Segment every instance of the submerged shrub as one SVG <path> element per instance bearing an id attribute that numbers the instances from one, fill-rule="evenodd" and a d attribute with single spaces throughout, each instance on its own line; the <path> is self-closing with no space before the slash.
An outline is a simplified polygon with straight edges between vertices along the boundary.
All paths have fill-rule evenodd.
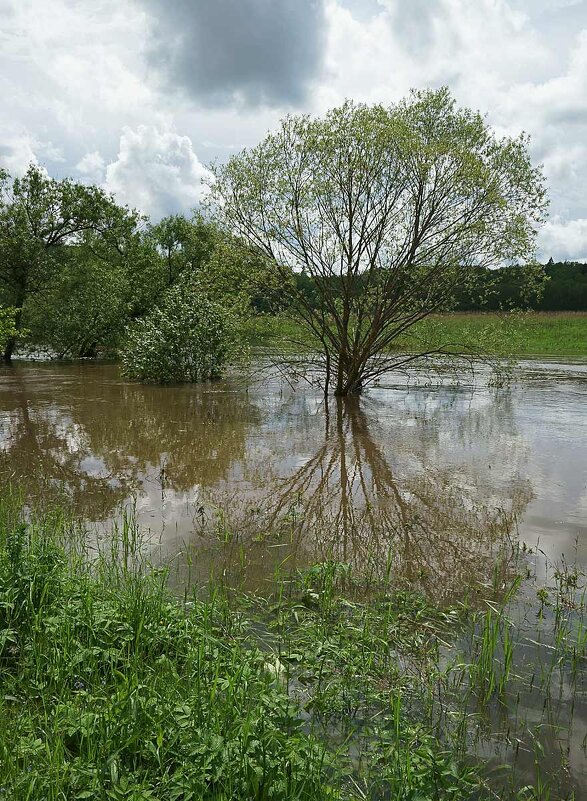
<path id="1" fill-rule="evenodd" d="M 126 345 L 122 353 L 123 374 L 129 378 L 149 383 L 195 382 L 219 378 L 225 364 L 237 354 L 237 336 L 235 316 L 226 308 L 214 301 L 192 284 L 180 283 L 166 292 L 160 305 L 136 323 L 128 332 Z"/>

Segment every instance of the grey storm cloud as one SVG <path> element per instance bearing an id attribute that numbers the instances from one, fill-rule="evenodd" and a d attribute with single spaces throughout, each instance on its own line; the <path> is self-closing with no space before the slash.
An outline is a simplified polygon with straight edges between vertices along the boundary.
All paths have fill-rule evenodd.
<path id="1" fill-rule="evenodd" d="M 550 220 L 539 234 L 540 258 L 587 258 L 587 0 L 291 0 L 102 0 L 92 3 L 79 0 L 0 0 L 0 165 L 18 176 L 34 161 L 58 178 L 66 175 L 105 186 L 121 200 L 156 217 L 180 209 L 187 213 L 201 202 L 205 163 L 253 145 L 291 109 L 318 114 L 350 97 L 362 102 L 393 102 L 412 88 L 448 84 L 460 104 L 485 111 L 500 135 L 529 132 L 534 163 L 543 162 L 551 199 Z"/>
<path id="2" fill-rule="evenodd" d="M 147 8 L 154 20 L 150 62 L 162 71 L 167 82 L 188 92 L 191 97 L 205 104 L 220 106 L 240 101 L 245 105 L 301 105 L 306 98 L 310 85 L 320 75 L 326 28 L 323 0 L 192 0 L 145 0 Z"/>

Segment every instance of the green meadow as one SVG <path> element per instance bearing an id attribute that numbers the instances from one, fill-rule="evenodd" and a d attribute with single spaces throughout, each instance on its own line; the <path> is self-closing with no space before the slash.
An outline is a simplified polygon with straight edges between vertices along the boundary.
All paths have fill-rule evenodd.
<path id="1" fill-rule="evenodd" d="M 418 324 L 408 333 L 398 338 L 394 349 L 401 351 L 416 351 L 423 344 L 428 347 L 442 347 L 449 351 L 485 352 L 491 355 L 544 356 L 587 356 L 587 312 L 532 312 L 501 314 L 489 313 L 455 313 L 434 315 Z M 254 318 L 249 324 L 249 337 L 252 345 L 281 346 L 292 343 L 295 347 L 306 341 L 306 335 L 296 322 L 284 316 Z"/>

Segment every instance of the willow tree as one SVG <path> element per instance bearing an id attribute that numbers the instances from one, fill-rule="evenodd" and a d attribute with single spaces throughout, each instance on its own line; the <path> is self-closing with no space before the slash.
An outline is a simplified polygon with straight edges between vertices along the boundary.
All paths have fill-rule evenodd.
<path id="1" fill-rule="evenodd" d="M 498 138 L 479 113 L 457 107 L 448 90 L 417 92 L 391 107 L 359 105 L 349 101 L 320 119 L 304 116 L 289 116 L 257 146 L 232 157 L 228 163 L 215 167 L 210 192 L 212 207 L 227 228 L 270 261 L 283 278 L 284 291 L 291 292 L 295 310 L 322 352 L 325 391 L 341 395 L 358 392 L 381 373 L 424 355 L 426 350 L 408 357 L 392 356 L 390 345 L 426 315 L 448 308 L 456 289 L 472 279 L 476 267 L 532 260 L 537 227 L 544 219 L 547 202 L 541 170 L 532 166 L 526 136 Z M 307 274 L 314 286 L 314 301 L 291 278 L 292 270 Z"/>

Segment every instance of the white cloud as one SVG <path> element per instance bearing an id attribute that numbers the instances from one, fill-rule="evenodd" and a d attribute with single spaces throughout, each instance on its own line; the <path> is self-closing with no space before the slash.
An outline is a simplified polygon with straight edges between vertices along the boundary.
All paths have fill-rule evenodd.
<path id="1" fill-rule="evenodd" d="M 160 115 L 158 94 L 151 88 L 142 54 L 147 30 L 147 17 L 138 4 L 104 0 L 92 4 L 69 0 L 0 0 L 0 151 L 13 141 L 29 142 L 30 153 L 26 154 L 22 143 L 12 158 L 15 163 L 29 156 L 41 163 L 48 162 L 49 172 L 58 176 L 70 174 L 85 153 L 98 150 L 113 157 L 123 124 L 137 124 L 144 119 L 157 120 Z M 54 150 L 40 144 L 51 144 Z"/>
<path id="2" fill-rule="evenodd" d="M 566 260 L 587 261 L 587 218 L 576 219 L 564 221 L 557 217 L 547 222 L 540 233 L 539 240 L 540 249 L 545 259 L 551 256 L 556 260 Z"/>
<path id="3" fill-rule="evenodd" d="M 55 164 L 65 162 L 62 150 L 49 141 L 45 142 L 37 140 L 26 131 L 15 133 L 11 131 L 0 135 L 0 165 L 9 171 L 10 175 L 17 176 L 23 175 L 27 168 L 31 163 L 39 165 L 43 161 Z"/>
<path id="4" fill-rule="evenodd" d="M 12 135 L 5 135 L 1 137 L 0 146 L 0 166 L 6 169 L 13 176 L 18 176 L 23 175 L 30 163 L 38 164 L 38 162 L 34 147 L 34 142 L 25 135 L 18 136 Z"/>
<path id="5" fill-rule="evenodd" d="M 100 183 L 104 180 L 105 168 L 105 162 L 99 151 L 94 151 L 85 154 L 76 165 L 76 170 L 86 177 L 89 180 L 96 183 Z"/>
<path id="6" fill-rule="evenodd" d="M 463 102 L 485 109 L 513 83 L 547 76 L 553 67 L 551 52 L 524 15 L 503 0 L 422 0 L 407 4 L 399 0 L 379 0 L 379 12 L 365 20 L 350 9 L 343 0 L 327 0 L 329 30 L 327 64 L 329 68 L 329 79 L 321 89 L 338 102 L 348 96 L 367 101 L 396 99 L 414 88 L 449 84 Z"/>
<path id="7" fill-rule="evenodd" d="M 238 103 L 219 108 L 205 108 L 194 94 L 174 95 L 148 58 L 153 48 L 152 0 L 82 2 L 77 0 L 0 0 L 0 163 L 20 173 L 31 160 L 45 165 L 52 175 L 78 174 L 90 181 L 105 181 L 125 201 L 157 214 L 167 210 L 188 210 L 199 200 L 203 163 L 257 142 L 287 111 L 287 96 L 280 105 L 279 91 L 272 92 L 272 106 L 254 109 Z M 488 112 L 488 121 L 501 133 L 530 132 L 534 159 L 543 163 L 550 187 L 552 221 L 539 240 L 553 258 L 579 258 L 585 251 L 578 232 L 587 216 L 587 37 L 586 0 L 394 0 L 312 0 L 325 3 L 324 70 L 308 77 L 304 110 L 319 114 L 348 97 L 369 102 L 394 102 L 413 88 L 447 84 L 460 103 Z M 165 17 L 166 29 L 181 25 L 176 10 Z M 234 25 L 234 17 L 227 15 L 225 25 Z M 182 3 L 186 15 L 190 3 Z"/>
<path id="8" fill-rule="evenodd" d="M 581 169 L 587 160 L 587 144 L 580 142 L 573 142 L 556 141 L 546 152 L 543 159 L 544 170 L 547 177 L 551 182 L 563 185 L 568 182 L 577 181 L 581 176 Z"/>
<path id="9" fill-rule="evenodd" d="M 118 158 L 107 166 L 105 188 L 116 196 L 119 201 L 147 213 L 156 219 L 170 213 L 185 211 L 197 205 L 201 199 L 203 189 L 202 180 L 208 173 L 195 154 L 189 137 L 180 135 L 171 130 L 163 130 L 151 125 L 140 125 L 135 130 L 125 126 L 120 139 Z"/>

